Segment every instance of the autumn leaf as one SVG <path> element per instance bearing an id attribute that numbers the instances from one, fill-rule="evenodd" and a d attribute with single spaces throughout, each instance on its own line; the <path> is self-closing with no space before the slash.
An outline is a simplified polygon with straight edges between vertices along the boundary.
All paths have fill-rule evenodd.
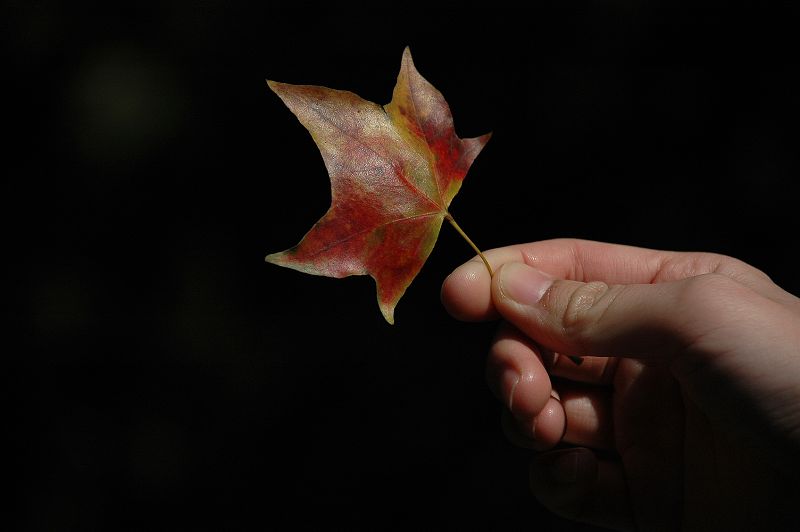
<path id="1" fill-rule="evenodd" d="M 466 238 L 447 210 L 473 161 L 489 139 L 490 133 L 477 138 L 461 139 L 455 133 L 451 112 L 442 94 L 418 73 L 406 47 L 391 102 L 384 106 L 367 101 L 353 93 L 317 86 L 288 84 L 268 81 L 269 86 L 306 127 L 319 148 L 330 177 L 332 202 L 330 208 L 297 245 L 283 252 L 267 255 L 266 261 L 312 274 L 339 278 L 352 275 L 371 275 L 376 283 L 379 308 L 388 322 L 393 323 L 395 306 L 422 267 L 435 245 L 443 220 L 447 219 Z"/>

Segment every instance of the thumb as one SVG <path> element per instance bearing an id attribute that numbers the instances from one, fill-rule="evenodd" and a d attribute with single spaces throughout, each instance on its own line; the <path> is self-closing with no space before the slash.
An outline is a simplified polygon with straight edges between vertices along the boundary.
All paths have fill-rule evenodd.
<path id="1" fill-rule="evenodd" d="M 716 274 L 708 274 L 677 281 L 651 284 L 610 285 L 597 281 L 587 283 L 558 279 L 527 265 L 517 262 L 504 264 L 492 278 L 492 297 L 494 305 L 500 315 L 542 346 L 566 355 L 601 356 L 626 356 L 637 357 L 668 356 L 687 346 L 703 327 L 711 327 L 712 323 L 699 323 L 691 318 L 698 315 L 697 302 L 702 302 L 704 297 L 703 285 L 715 284 L 714 280 L 736 283 L 729 278 Z M 698 282 L 699 277 L 713 277 L 711 283 Z"/>

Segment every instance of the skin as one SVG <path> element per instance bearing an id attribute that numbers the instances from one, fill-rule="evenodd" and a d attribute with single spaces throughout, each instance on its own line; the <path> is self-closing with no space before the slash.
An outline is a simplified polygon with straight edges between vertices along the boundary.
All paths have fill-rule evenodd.
<path id="1" fill-rule="evenodd" d="M 503 426 L 511 442 L 535 450 L 530 471 L 531 490 L 540 503 L 565 518 L 618 530 L 800 530 L 800 343 L 800 300 L 773 283 L 766 274 L 739 260 L 717 254 L 668 252 L 586 241 L 560 239 L 499 248 L 485 253 L 495 272 L 493 278 L 477 257 L 456 269 L 442 284 L 442 302 L 454 317 L 467 321 L 501 319 L 487 362 L 488 384 L 505 406 Z M 578 366 L 564 355 L 586 357 Z"/>

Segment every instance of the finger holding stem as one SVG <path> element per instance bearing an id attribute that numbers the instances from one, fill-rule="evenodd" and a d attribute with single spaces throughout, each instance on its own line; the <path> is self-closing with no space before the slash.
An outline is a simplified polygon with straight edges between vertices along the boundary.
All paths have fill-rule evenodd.
<path id="1" fill-rule="evenodd" d="M 457 223 L 449 212 L 446 212 L 445 217 L 454 228 L 465 240 L 469 244 L 482 260 L 491 276 L 493 276 L 493 271 L 490 264 L 485 256 L 477 246 L 466 234 Z M 571 361 L 577 365 L 579 365 L 583 362 L 582 358 L 575 356 L 567 356 Z"/>

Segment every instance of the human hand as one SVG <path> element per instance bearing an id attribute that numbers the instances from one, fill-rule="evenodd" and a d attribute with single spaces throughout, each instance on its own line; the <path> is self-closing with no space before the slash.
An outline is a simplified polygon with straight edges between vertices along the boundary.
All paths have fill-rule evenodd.
<path id="1" fill-rule="evenodd" d="M 797 529 L 800 473 L 800 300 L 774 284 L 764 273 L 736 259 L 715 254 L 667 252 L 577 240 L 553 240 L 500 248 L 485 254 L 497 273 L 491 278 L 480 260 L 474 259 L 455 270 L 442 285 L 442 301 L 452 316 L 465 321 L 504 319 L 490 349 L 487 374 L 490 387 L 508 408 L 504 426 L 512 442 L 540 451 L 531 464 L 531 488 L 541 503 L 564 517 L 619 530 Z M 578 366 L 565 355 L 584 356 L 584 362 Z"/>

